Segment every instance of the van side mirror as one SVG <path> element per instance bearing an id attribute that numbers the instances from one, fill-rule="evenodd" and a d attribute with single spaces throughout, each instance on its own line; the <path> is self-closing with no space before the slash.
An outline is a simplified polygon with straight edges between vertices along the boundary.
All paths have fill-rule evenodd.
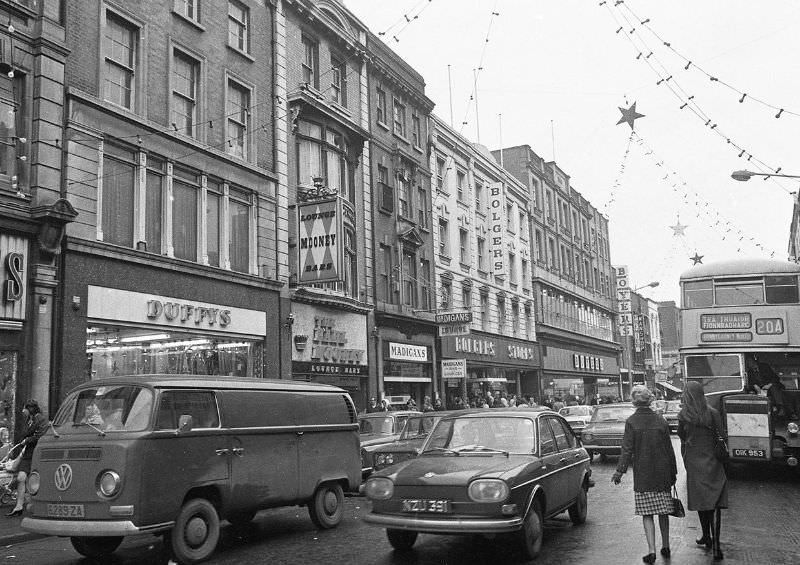
<path id="1" fill-rule="evenodd" d="M 192 430 L 193 423 L 193 419 L 191 415 L 184 414 L 179 417 L 178 430 L 180 432 L 188 432 Z"/>

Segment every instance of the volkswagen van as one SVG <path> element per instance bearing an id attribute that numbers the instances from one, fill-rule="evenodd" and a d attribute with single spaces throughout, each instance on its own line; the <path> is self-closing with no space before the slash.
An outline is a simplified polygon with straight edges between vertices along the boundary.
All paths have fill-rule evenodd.
<path id="1" fill-rule="evenodd" d="M 358 425 L 354 404 L 345 390 L 327 385 L 292 381 L 200 376 L 152 375 L 95 380 L 79 386 L 66 397 L 47 433 L 38 442 L 28 483 L 33 507 L 21 526 L 28 531 L 70 538 L 74 548 L 86 557 L 102 557 L 115 551 L 125 535 L 162 534 L 180 563 L 197 563 L 210 557 L 219 539 L 221 518 L 237 526 L 249 522 L 259 510 L 288 505 L 306 505 L 312 522 L 319 528 L 334 528 L 343 516 L 343 491 L 357 491 L 361 479 Z"/>

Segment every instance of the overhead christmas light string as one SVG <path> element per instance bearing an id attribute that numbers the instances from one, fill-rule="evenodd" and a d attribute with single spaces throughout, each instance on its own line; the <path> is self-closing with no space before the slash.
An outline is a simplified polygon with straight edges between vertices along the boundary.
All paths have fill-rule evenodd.
<path id="1" fill-rule="evenodd" d="M 432 0 L 420 0 L 411 10 L 401 16 L 398 20 L 383 31 L 378 33 L 379 37 L 389 36 L 392 30 L 401 24 L 403 26 L 395 33 L 390 36 L 395 42 L 399 42 L 398 36 L 426 10 L 432 2 Z M 414 12 L 421 4 L 426 4 L 415 14 Z"/>
<path id="2" fill-rule="evenodd" d="M 753 96 L 747 92 L 731 84 L 706 70 L 698 64 L 680 52 L 674 47 L 672 42 L 667 41 L 663 38 L 650 26 L 651 18 L 640 18 L 627 3 L 623 2 L 620 4 L 640 23 L 638 24 L 646 29 L 664 46 L 685 62 L 684 71 L 691 72 L 696 71 L 704 75 L 712 82 L 723 86 L 736 93 L 740 103 L 749 102 L 754 102 L 775 111 L 774 118 L 780 118 L 783 114 L 795 117 L 800 117 L 800 113 L 789 109 L 784 106 L 779 106 Z"/>
<path id="3" fill-rule="evenodd" d="M 739 158 L 745 157 L 748 162 L 756 163 L 761 167 L 769 172 L 776 174 L 780 173 L 781 167 L 775 168 L 770 166 L 736 143 L 719 128 L 717 123 L 710 118 L 697 103 L 694 95 L 689 95 L 678 83 L 673 74 L 669 74 L 665 67 L 637 31 L 636 25 L 630 22 L 625 15 L 620 12 L 621 17 L 626 21 L 626 25 L 622 25 L 607 0 L 602 0 L 598 6 L 605 6 L 617 26 L 615 33 L 619 35 L 624 30 L 623 34 L 637 52 L 636 60 L 643 60 L 659 79 L 656 84 L 660 87 L 663 83 L 682 104 L 679 109 L 687 108 L 694 114 L 713 132 L 736 150 Z M 787 193 L 792 193 L 782 185 L 770 177 L 774 184 Z M 663 74 L 652 64 L 651 59 L 655 60 L 664 70 Z M 640 48 L 633 39 L 634 33 L 645 48 Z M 624 0 L 616 0 L 614 6 L 622 4 Z M 673 85 L 677 86 L 684 94 L 679 93 Z"/>
<path id="4" fill-rule="evenodd" d="M 634 139 L 634 131 L 632 128 L 628 141 L 627 146 L 623 155 L 617 175 L 612 186 L 608 201 L 604 205 L 602 214 L 608 217 L 609 215 L 610 208 L 616 199 L 616 193 L 620 186 L 622 177 L 625 171 L 627 161 L 630 153 L 631 145 Z"/>

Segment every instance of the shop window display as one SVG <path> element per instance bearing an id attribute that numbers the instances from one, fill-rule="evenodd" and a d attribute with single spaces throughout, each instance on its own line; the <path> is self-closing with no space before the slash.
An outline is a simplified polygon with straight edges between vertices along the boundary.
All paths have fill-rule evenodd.
<path id="1" fill-rule="evenodd" d="M 116 376 L 139 374 L 179 374 L 218 375 L 244 377 L 262 377 L 263 344 L 258 341 L 232 337 L 202 335 L 168 331 L 163 328 L 157 330 L 136 328 L 98 326 L 87 328 L 87 377 L 94 379 Z"/>

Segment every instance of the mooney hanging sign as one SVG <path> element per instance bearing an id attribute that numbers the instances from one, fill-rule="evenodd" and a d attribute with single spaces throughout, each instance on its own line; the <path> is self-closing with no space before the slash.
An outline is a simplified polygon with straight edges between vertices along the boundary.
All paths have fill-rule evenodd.
<path id="1" fill-rule="evenodd" d="M 297 239 L 298 259 L 298 283 L 310 283 L 333 282 L 340 280 L 343 246 L 342 238 L 341 204 L 338 198 L 319 200 L 298 204 L 298 235 Z"/>

